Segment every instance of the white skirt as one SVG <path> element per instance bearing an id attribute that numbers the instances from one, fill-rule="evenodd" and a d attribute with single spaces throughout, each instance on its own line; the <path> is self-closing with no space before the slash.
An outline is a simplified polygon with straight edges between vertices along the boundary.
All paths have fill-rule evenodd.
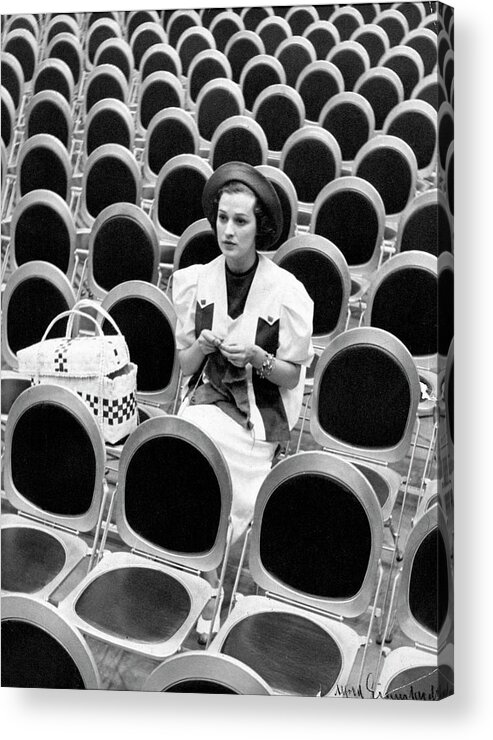
<path id="1" fill-rule="evenodd" d="M 215 405 L 197 404 L 199 405 L 184 405 L 179 412 L 180 416 L 196 424 L 217 444 L 227 462 L 232 482 L 232 506 L 233 542 L 237 541 L 244 533 L 253 516 L 255 502 L 261 486 L 271 467 L 277 444 L 255 439 L 252 432 L 242 427 Z"/>

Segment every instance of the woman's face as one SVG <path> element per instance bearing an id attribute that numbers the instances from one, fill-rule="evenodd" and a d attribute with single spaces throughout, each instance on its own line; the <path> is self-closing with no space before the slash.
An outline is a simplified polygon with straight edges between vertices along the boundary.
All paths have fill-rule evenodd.
<path id="1" fill-rule="evenodd" d="M 219 200 L 216 226 L 219 246 L 226 259 L 228 267 L 234 272 L 244 272 L 254 265 L 256 257 L 255 241 L 256 233 L 256 218 L 254 213 L 255 201 L 255 195 L 245 192 L 232 193 L 224 192 Z"/>

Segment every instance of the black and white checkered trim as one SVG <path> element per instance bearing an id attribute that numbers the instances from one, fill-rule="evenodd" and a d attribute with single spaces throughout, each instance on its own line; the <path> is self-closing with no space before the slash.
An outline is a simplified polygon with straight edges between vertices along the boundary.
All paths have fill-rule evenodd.
<path id="1" fill-rule="evenodd" d="M 103 397 L 103 421 L 110 426 L 117 425 L 132 419 L 136 412 L 137 404 L 135 393 L 131 393 L 127 395 L 111 401 Z M 99 410 L 99 397 L 81 392 L 76 392 L 89 407 L 95 416 L 98 416 Z"/>
<path id="2" fill-rule="evenodd" d="M 54 354 L 54 358 L 55 372 L 66 373 L 68 372 L 68 363 L 67 350 L 71 342 L 71 339 L 64 339 L 56 348 Z"/>

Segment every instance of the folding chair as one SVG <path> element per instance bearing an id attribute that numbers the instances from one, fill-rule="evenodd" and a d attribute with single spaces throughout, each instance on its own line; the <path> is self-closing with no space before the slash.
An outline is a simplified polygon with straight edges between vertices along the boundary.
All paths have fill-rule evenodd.
<path id="1" fill-rule="evenodd" d="M 253 117 L 262 127 L 266 135 L 269 147 L 269 164 L 279 163 L 281 151 L 289 136 L 303 126 L 305 119 L 305 109 L 303 101 L 299 93 L 287 85 L 277 84 L 265 88 L 256 99 L 252 113 Z"/>
<path id="2" fill-rule="evenodd" d="M 25 134 L 27 139 L 38 134 L 49 134 L 59 139 L 69 152 L 71 151 L 73 120 L 71 109 L 66 99 L 59 93 L 53 90 L 45 90 L 34 95 L 30 100 L 25 115 Z"/>
<path id="3" fill-rule="evenodd" d="M 4 596 L 2 600 L 1 631 L 2 635 L 2 657 L 1 682 L 3 687 L 57 689 L 101 689 L 101 682 L 95 661 L 86 643 L 70 622 L 61 616 L 56 608 L 49 604 L 27 596 Z"/>
<path id="4" fill-rule="evenodd" d="M 414 49 L 420 54 L 424 67 L 424 76 L 431 75 L 437 63 L 437 35 L 428 29 L 420 29 L 416 28 L 408 33 L 402 40 L 402 44 Z"/>
<path id="5" fill-rule="evenodd" d="M 246 30 L 248 30 L 256 32 L 258 27 L 261 22 L 268 18 L 273 17 L 274 13 L 273 9 L 270 7 L 252 7 L 250 8 L 245 8 L 241 9 L 240 16 L 243 21 Z"/>
<path id="6" fill-rule="evenodd" d="M 86 278 L 89 295 L 101 301 L 111 289 L 125 282 L 132 280 L 144 281 L 157 285 L 159 277 L 159 245 L 153 224 L 149 217 L 139 206 L 129 203 L 115 203 L 102 210 L 92 225 L 89 241 L 87 264 L 87 271 L 81 279 Z"/>
<path id="7" fill-rule="evenodd" d="M 436 110 L 431 106 L 423 101 L 413 100 L 406 100 L 394 108 L 388 115 L 383 128 L 383 133 L 400 138 L 410 146 L 416 157 L 418 179 L 418 186 L 422 189 L 429 188 L 436 178 L 437 150 L 437 117 Z"/>
<path id="8" fill-rule="evenodd" d="M 167 36 L 159 22 L 146 22 L 139 25 L 133 33 L 129 40 L 133 55 L 135 68 L 138 70 L 144 55 L 147 50 L 156 44 L 169 42 Z"/>
<path id="9" fill-rule="evenodd" d="M 208 220 L 203 218 L 193 223 L 184 231 L 179 240 L 174 253 L 173 266 L 173 271 L 187 267 L 193 264 L 205 264 L 213 260 L 221 254 L 216 235 L 210 225 Z"/>
<path id="10" fill-rule="evenodd" d="M 36 74 L 33 81 L 33 92 L 34 94 L 47 90 L 54 90 L 64 97 L 73 111 L 74 93 L 74 82 L 72 72 L 66 63 L 60 59 L 48 58 L 39 64 Z"/>
<path id="11" fill-rule="evenodd" d="M 171 14 L 166 27 L 166 31 L 169 42 L 174 48 L 177 48 L 178 42 L 183 32 L 191 27 L 197 27 L 201 26 L 200 17 L 196 10 L 176 10 Z"/>
<path id="12" fill-rule="evenodd" d="M 155 72 L 168 72 L 180 79 L 182 74 L 181 61 L 179 55 L 173 47 L 166 43 L 152 45 L 144 54 L 141 60 L 140 71 L 140 81 L 143 83 L 149 76 Z"/>
<path id="13" fill-rule="evenodd" d="M 252 111 L 256 100 L 260 92 L 271 85 L 286 83 L 286 74 L 282 65 L 275 57 L 264 54 L 260 54 L 252 58 L 247 62 L 242 71 L 240 81 L 240 85 L 244 95 L 246 110 Z"/>
<path id="14" fill-rule="evenodd" d="M 139 90 L 136 121 L 136 131 L 140 136 L 145 137 L 149 125 L 154 116 L 161 111 L 167 108 L 184 108 L 184 94 L 182 86 L 178 78 L 170 72 L 158 71 L 148 75 Z"/>
<path id="15" fill-rule="evenodd" d="M 311 6 L 294 6 L 289 8 L 285 16 L 285 18 L 291 28 L 293 35 L 297 35 L 302 36 L 307 27 L 312 23 L 320 19 L 315 7 Z"/>
<path id="16" fill-rule="evenodd" d="M 338 143 L 341 151 L 343 173 L 351 173 L 353 162 L 358 152 L 364 144 L 373 138 L 375 130 L 375 116 L 371 105 L 363 96 L 353 92 L 340 92 L 329 99 L 322 108 L 317 119 L 321 127 L 333 135 Z"/>
<path id="17" fill-rule="evenodd" d="M 395 242 L 395 252 L 403 253 L 413 250 L 417 250 L 430 253 L 437 257 L 444 251 L 452 253 L 452 220 L 448 211 L 444 194 L 436 189 L 432 189 L 415 197 L 404 211 L 399 222 L 399 226 Z"/>
<path id="18" fill-rule="evenodd" d="M 97 52 L 101 44 L 109 39 L 121 38 L 122 34 L 120 24 L 115 20 L 107 18 L 100 18 L 93 23 L 88 29 L 85 41 L 86 59 L 86 65 L 89 70 L 93 68 Z"/>
<path id="19" fill-rule="evenodd" d="M 261 165 L 256 168 L 270 181 L 277 193 L 281 206 L 283 217 L 283 225 L 280 237 L 266 252 L 273 253 L 288 239 L 294 236 L 297 228 L 298 210 L 298 197 L 293 184 L 289 177 L 279 168 L 268 165 Z"/>
<path id="20" fill-rule="evenodd" d="M 333 63 L 340 70 L 343 77 L 346 91 L 352 91 L 362 75 L 370 69 L 370 59 L 365 47 L 355 41 L 342 41 L 329 52 L 327 60 Z"/>
<path id="21" fill-rule="evenodd" d="M 393 70 L 379 66 L 370 70 L 362 75 L 358 80 L 353 91 L 359 94 L 366 98 L 372 107 L 375 115 L 375 123 L 376 133 L 381 131 L 388 113 L 399 103 L 403 101 L 404 97 L 404 89 L 401 81 L 399 77 Z"/>
<path id="22" fill-rule="evenodd" d="M 255 56 L 261 54 L 265 54 L 265 48 L 262 41 L 258 35 L 252 31 L 243 30 L 237 32 L 229 39 L 225 48 L 224 52 L 230 63 L 234 82 L 239 83 L 242 71 L 248 61 Z"/>
<path id="23" fill-rule="evenodd" d="M 263 679 L 245 664 L 229 656 L 217 655 L 202 651 L 190 651 L 170 658 L 157 667 L 146 680 L 142 690 L 177 693 L 255 695 L 271 695 L 271 690 Z"/>
<path id="24" fill-rule="evenodd" d="M 77 163 L 81 176 L 86 159 L 100 146 L 108 144 L 117 144 L 133 152 L 134 146 L 134 123 L 132 115 L 127 105 L 120 100 L 113 98 L 103 98 L 92 106 L 86 118 L 82 146 L 82 162 Z"/>
<path id="25" fill-rule="evenodd" d="M 16 190 L 17 200 L 33 190 L 42 189 L 50 190 L 56 193 L 63 199 L 69 202 L 70 198 L 70 187 L 72 175 L 72 168 L 68 151 L 59 139 L 49 134 L 38 134 L 25 140 L 19 151 L 16 168 Z"/>
<path id="26" fill-rule="evenodd" d="M 219 78 L 211 80 L 204 85 L 197 96 L 195 118 L 201 138 L 201 155 L 206 156 L 209 152 L 211 140 L 219 124 L 232 116 L 244 114 L 245 104 L 242 91 L 238 84 L 229 79 Z"/>
<path id="27" fill-rule="evenodd" d="M 417 521 L 408 538 L 403 567 L 395 579 L 392 602 L 396 601 L 396 613 L 398 624 L 406 636 L 414 643 L 414 647 L 400 647 L 391 651 L 382 663 L 383 647 L 377 668 L 378 682 L 375 693 L 377 697 L 434 700 L 450 695 L 453 691 L 454 678 L 452 632 L 453 586 L 447 528 L 441 507 L 435 504 Z M 392 614 L 389 610 L 386 632 L 387 636 Z"/>
<path id="28" fill-rule="evenodd" d="M 209 157 L 209 161 L 213 170 L 217 169 L 221 164 L 232 161 L 239 161 L 246 162 L 254 166 L 267 164 L 268 152 L 268 143 L 263 130 L 257 122 L 246 116 L 232 116 L 217 127 L 212 138 Z"/>
<path id="29" fill-rule="evenodd" d="M 215 39 L 209 30 L 201 27 L 192 27 L 185 30 L 181 35 L 177 45 L 177 52 L 180 58 L 182 65 L 183 75 L 188 76 L 190 65 L 195 57 L 200 53 L 205 51 L 209 52 L 216 49 Z"/>
<path id="30" fill-rule="evenodd" d="M 25 593 L 47 600 L 80 563 L 89 556 L 88 569 L 94 565 L 107 489 L 104 482 L 105 452 L 99 425 L 92 411 L 76 393 L 57 385 L 42 384 L 25 390 L 12 405 L 7 420 L 5 435 L 4 471 L 5 491 L 8 500 L 18 513 L 2 516 L 2 593 Z M 79 532 L 90 533 L 94 530 L 90 547 Z"/>
<path id="31" fill-rule="evenodd" d="M 244 24 L 239 15 L 231 11 L 223 11 L 216 16 L 212 21 L 209 28 L 215 39 L 217 49 L 224 53 L 227 45 L 233 35 L 240 31 L 245 30 Z"/>
<path id="32" fill-rule="evenodd" d="M 25 83 L 30 83 L 36 71 L 39 54 L 39 47 L 37 42 L 32 33 L 24 28 L 19 28 L 10 31 L 4 36 L 2 47 L 2 51 L 12 54 L 18 61 L 22 68 Z"/>
<path id="33" fill-rule="evenodd" d="M 364 19 L 357 7 L 341 7 L 334 12 L 331 16 L 330 21 L 338 30 L 341 41 L 349 40 L 355 31 L 359 28 L 364 25 Z"/>
<path id="34" fill-rule="evenodd" d="M 122 540 L 134 551 L 105 554 L 88 576 L 58 607 L 79 630 L 105 642 L 161 661 L 179 651 L 211 596 L 213 589 L 200 575 L 201 571 L 211 571 L 223 563 L 223 579 L 231 534 L 230 514 L 231 500 L 231 483 L 228 469 L 220 450 L 199 428 L 183 419 L 170 415 L 151 419 L 139 426 L 126 442 L 120 460 L 116 498 L 116 524 Z"/>
<path id="35" fill-rule="evenodd" d="M 350 37 L 350 40 L 360 43 L 366 50 L 369 56 L 371 68 L 377 67 L 382 57 L 389 49 L 389 40 L 387 35 L 383 28 L 373 23 L 359 26 Z"/>
<path id="36" fill-rule="evenodd" d="M 317 57 L 314 47 L 308 39 L 302 36 L 291 36 L 280 44 L 276 51 L 275 56 L 281 63 L 286 73 L 286 83 L 291 87 L 295 88 L 301 72 L 310 64 L 316 61 Z"/>
<path id="37" fill-rule="evenodd" d="M 53 264 L 42 261 L 31 261 L 17 268 L 9 278 L 3 291 L 2 302 L 3 319 L 2 324 L 2 357 L 9 368 L 17 369 L 18 365 L 16 354 L 18 350 L 39 342 L 52 319 L 75 305 L 75 294 L 67 276 Z M 59 322 L 50 336 L 60 336 L 63 329 L 63 322 Z"/>
<path id="38" fill-rule="evenodd" d="M 391 47 L 397 46 L 401 43 L 403 38 L 409 31 L 409 26 L 406 18 L 403 13 L 393 9 L 388 9 L 380 12 L 375 18 L 373 22 L 384 29 L 387 34 L 389 41 Z"/>
<path id="39" fill-rule="evenodd" d="M 391 69 L 397 73 L 402 83 L 404 91 L 404 100 L 409 99 L 414 89 L 424 75 L 424 65 L 421 57 L 416 50 L 408 46 L 403 45 L 399 45 L 390 48 L 388 52 L 381 58 L 380 62 L 381 66 Z"/>
<path id="40" fill-rule="evenodd" d="M 61 33 L 52 38 L 46 50 L 46 57 L 60 59 L 68 65 L 72 73 L 74 81 L 75 89 L 79 91 L 79 86 L 82 81 L 84 68 L 83 51 L 79 41 L 72 33 Z"/>
<path id="41" fill-rule="evenodd" d="M 274 56 L 277 49 L 281 43 L 292 35 L 291 28 L 285 19 L 274 15 L 269 15 L 260 22 L 255 30 L 262 41 L 265 48 L 266 54 Z"/>
<path id="42" fill-rule="evenodd" d="M 296 88 L 304 102 L 307 121 L 315 123 L 319 121 L 320 114 L 325 105 L 336 95 L 340 93 L 344 90 L 344 80 L 341 73 L 337 67 L 330 62 L 324 60 L 320 60 L 309 64 L 301 71 L 296 84 Z"/>
<path id="43" fill-rule="evenodd" d="M 1 51 L 1 79 L 2 87 L 6 89 L 10 94 L 15 112 L 20 111 L 20 107 L 24 93 L 24 75 L 22 67 L 19 61 L 12 53 Z"/>
<path id="44" fill-rule="evenodd" d="M 191 114 L 177 107 L 171 107 L 156 113 L 151 120 L 147 130 L 143 159 L 144 189 L 149 189 L 153 192 L 157 179 L 162 168 L 170 159 L 181 154 L 191 154 L 198 155 L 200 139 L 198 130 L 194 119 Z"/>
<path id="45" fill-rule="evenodd" d="M 84 108 L 85 116 L 87 116 L 95 104 L 102 100 L 110 98 L 118 100 L 126 104 L 129 99 L 129 90 L 127 81 L 122 71 L 117 67 L 112 64 L 102 64 L 94 67 L 88 76 L 85 84 L 84 95 Z M 84 127 L 86 121 L 82 120 L 82 126 Z"/>
<path id="46" fill-rule="evenodd" d="M 110 37 L 101 43 L 96 50 L 94 61 L 95 66 L 106 64 L 111 64 L 118 68 L 123 73 L 128 85 L 130 85 L 134 68 L 134 60 L 132 51 L 129 45 L 124 39 L 117 37 Z"/>
<path id="47" fill-rule="evenodd" d="M 209 652 L 233 657 L 247 664 L 263 678 L 274 693 L 303 696 L 335 696 L 337 691 L 359 683 L 357 678 L 352 679 L 360 646 L 365 645 L 359 672 L 361 677 L 381 583 L 380 559 L 383 536 L 382 517 L 376 496 L 367 480 L 352 464 L 327 453 L 311 451 L 286 458 L 273 468 L 265 480 L 257 497 L 250 537 L 249 567 L 253 580 L 263 595 L 241 597 L 236 592 L 239 574 L 236 579 L 230 613 L 211 644 Z M 359 636 L 345 621 L 364 614 L 373 601 L 366 637 Z"/>

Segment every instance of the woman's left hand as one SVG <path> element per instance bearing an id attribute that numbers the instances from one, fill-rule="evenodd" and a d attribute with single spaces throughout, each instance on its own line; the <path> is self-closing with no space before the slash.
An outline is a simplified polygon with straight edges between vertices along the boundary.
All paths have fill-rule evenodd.
<path id="1" fill-rule="evenodd" d="M 245 367 L 247 364 L 252 363 L 255 353 L 255 345 L 247 345 L 235 343 L 234 342 L 228 343 L 225 340 L 219 348 L 222 355 L 233 365 L 239 367 Z"/>

